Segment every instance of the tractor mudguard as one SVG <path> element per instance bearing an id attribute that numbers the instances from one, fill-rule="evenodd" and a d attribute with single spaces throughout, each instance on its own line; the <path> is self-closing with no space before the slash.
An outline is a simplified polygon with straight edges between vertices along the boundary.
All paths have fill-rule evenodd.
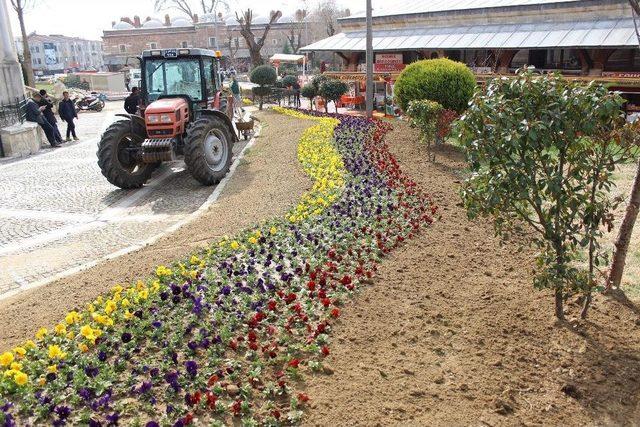
<path id="1" fill-rule="evenodd" d="M 233 124 L 231 120 L 227 115 L 220 111 L 216 110 L 202 110 L 198 112 L 203 115 L 216 116 L 223 120 L 228 126 L 234 142 L 238 142 L 239 140 L 238 136 L 235 131 Z"/>
<path id="2" fill-rule="evenodd" d="M 146 129 L 145 119 L 141 116 L 133 114 L 123 113 L 117 113 L 119 114 L 115 114 L 115 116 L 120 117 L 124 117 L 132 120 L 132 122 L 136 122 Z"/>

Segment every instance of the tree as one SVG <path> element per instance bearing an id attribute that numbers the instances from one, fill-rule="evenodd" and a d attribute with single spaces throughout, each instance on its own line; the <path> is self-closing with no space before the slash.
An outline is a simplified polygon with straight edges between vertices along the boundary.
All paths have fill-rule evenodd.
<path id="1" fill-rule="evenodd" d="M 309 83 L 303 86 L 301 90 L 301 95 L 306 98 L 309 99 L 310 105 L 310 109 L 313 110 L 313 100 L 317 95 L 317 90 L 316 88 L 313 84 Z"/>
<path id="2" fill-rule="evenodd" d="M 458 123 L 459 135 L 469 162 L 470 176 L 463 185 L 462 196 L 469 217 L 493 217 L 496 233 L 504 239 L 515 233 L 521 233 L 523 223 L 533 231 L 532 241 L 538 249 L 537 268 L 534 284 L 537 288 L 549 288 L 555 292 L 555 316 L 563 320 L 564 301 L 575 292 L 584 295 L 582 317 L 586 317 L 592 294 L 606 265 L 607 253 L 599 246 L 604 230 L 613 228 L 613 212 L 622 200 L 610 198 L 615 166 L 634 157 L 640 140 L 640 124 L 628 125 L 621 111 L 623 100 L 618 94 L 611 93 L 602 85 L 570 82 L 556 75 L 538 76 L 528 69 L 513 79 L 494 79 L 485 92 L 476 94 L 464 117 Z M 578 261 L 586 254 L 587 268 L 582 267 Z"/>
<path id="3" fill-rule="evenodd" d="M 192 0 L 155 0 L 155 10 L 158 11 L 169 8 L 176 9 L 187 15 L 190 19 L 195 20 L 197 8 L 192 7 Z M 228 0 L 198 0 L 197 3 L 203 15 L 212 14 L 217 17 L 217 15 L 220 9 L 229 10 L 229 5 Z"/>
<path id="4" fill-rule="evenodd" d="M 264 27 L 262 36 L 257 40 L 252 28 L 253 12 L 249 7 L 240 17 L 236 12 L 236 18 L 241 27 L 240 32 L 245 40 L 248 47 L 252 64 L 255 67 L 263 64 L 263 60 L 260 52 L 264 44 L 271 27 L 282 15 L 281 11 L 272 11 L 270 15 L 270 20 Z"/>
<path id="5" fill-rule="evenodd" d="M 22 66 L 26 85 L 33 88 L 35 87 L 35 79 L 32 64 L 32 60 L 24 18 L 24 13 L 27 8 L 35 3 L 35 0 L 11 0 L 11 4 L 18 16 L 20 27 L 23 47 Z"/>
<path id="6" fill-rule="evenodd" d="M 293 54 L 297 54 L 299 50 L 302 46 L 302 32 L 304 28 L 307 15 L 307 11 L 302 9 L 298 9 L 295 13 L 295 22 L 292 22 L 290 26 L 289 33 L 286 35 L 288 44 L 284 46 L 290 47 L 290 49 Z"/>
<path id="7" fill-rule="evenodd" d="M 274 68 L 269 65 L 260 65 L 252 70 L 250 77 L 251 82 L 260 86 L 254 87 L 253 90 L 254 94 L 260 97 L 259 109 L 262 110 L 263 106 L 264 96 L 268 96 L 271 92 L 271 88 L 277 81 L 278 76 Z"/>
<path id="8" fill-rule="evenodd" d="M 227 31 L 226 38 L 226 46 L 229 51 L 231 61 L 235 60 L 235 56 L 237 53 L 240 47 L 238 38 L 234 36 L 234 35 L 231 31 Z"/>
<path id="9" fill-rule="evenodd" d="M 313 21 L 319 22 L 328 36 L 333 36 L 339 28 L 337 19 L 351 15 L 349 9 L 339 9 L 336 4 L 335 0 L 321 0 L 318 4 L 314 12 L 314 17 Z"/>
<path id="10" fill-rule="evenodd" d="M 640 161 L 637 167 L 630 198 L 623 221 L 620 227 L 616 241 L 609 275 L 607 279 L 606 289 L 619 288 L 622 280 L 628 249 L 633 231 L 640 207 Z M 632 11 L 633 18 L 636 25 L 636 35 L 640 46 L 640 34 L 637 30 L 637 19 L 640 14 L 640 2 L 637 0 L 629 0 Z"/>
<path id="11" fill-rule="evenodd" d="M 335 79 L 328 79 L 320 85 L 319 91 L 319 95 L 324 98 L 325 102 L 325 111 L 328 112 L 328 102 L 333 101 L 337 112 L 337 102 L 341 96 L 348 92 L 349 89 L 347 84 L 339 80 Z"/>

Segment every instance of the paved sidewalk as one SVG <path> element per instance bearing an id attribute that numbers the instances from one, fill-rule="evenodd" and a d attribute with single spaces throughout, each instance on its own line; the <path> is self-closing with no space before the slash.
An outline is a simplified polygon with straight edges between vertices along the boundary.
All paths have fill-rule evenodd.
<path id="1" fill-rule="evenodd" d="M 101 113 L 82 113 L 78 122 L 78 135 L 83 140 L 21 160 L 0 165 L 0 299 L 24 288 L 44 283 L 57 275 L 143 242 L 163 232 L 197 210 L 209 197 L 216 187 L 203 187 L 189 175 L 181 161 L 163 164 L 144 188 L 137 190 L 122 190 L 110 185 L 101 174 L 96 160 L 97 140 L 103 129 L 115 119 L 114 113 L 120 108 L 121 102 L 112 103 Z M 241 151 L 246 142 L 242 141 L 233 148 L 235 156 Z"/>

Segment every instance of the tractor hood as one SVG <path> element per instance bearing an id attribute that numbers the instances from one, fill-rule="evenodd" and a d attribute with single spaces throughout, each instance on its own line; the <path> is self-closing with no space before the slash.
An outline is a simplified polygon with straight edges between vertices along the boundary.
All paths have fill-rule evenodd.
<path id="1" fill-rule="evenodd" d="M 148 105 L 145 110 L 145 114 L 172 113 L 178 110 L 181 110 L 187 108 L 188 110 L 188 105 L 187 101 L 183 98 L 164 98 L 155 101 Z"/>

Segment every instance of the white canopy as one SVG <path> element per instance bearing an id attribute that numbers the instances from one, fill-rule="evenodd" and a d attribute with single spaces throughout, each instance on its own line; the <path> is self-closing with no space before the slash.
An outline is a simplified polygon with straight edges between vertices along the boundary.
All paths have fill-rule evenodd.
<path id="1" fill-rule="evenodd" d="M 279 54 L 274 54 L 270 59 L 271 62 L 278 61 L 283 62 L 298 63 L 304 60 L 305 56 L 303 55 L 287 54 L 281 53 L 277 53 Z"/>

